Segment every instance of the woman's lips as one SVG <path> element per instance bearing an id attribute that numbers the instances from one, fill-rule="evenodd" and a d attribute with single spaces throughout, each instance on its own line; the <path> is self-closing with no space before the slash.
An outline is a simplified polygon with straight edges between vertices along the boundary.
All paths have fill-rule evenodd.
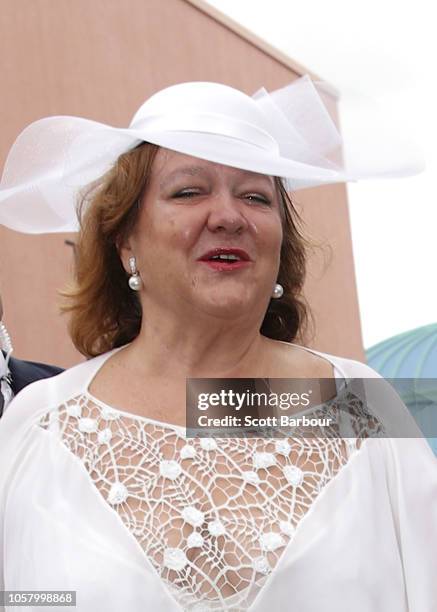
<path id="1" fill-rule="evenodd" d="M 218 247 L 211 249 L 199 258 L 198 261 L 203 264 L 207 265 L 210 269 L 221 272 L 226 271 L 226 272 L 240 269 L 249 266 L 252 262 L 247 252 L 242 249 L 229 247 Z"/>
<path id="2" fill-rule="evenodd" d="M 204 264 L 213 270 L 221 272 L 224 271 L 231 271 L 247 267 L 253 262 L 249 261 L 242 260 L 234 261 L 228 261 L 230 262 L 215 260 L 199 260 L 199 263 Z"/>

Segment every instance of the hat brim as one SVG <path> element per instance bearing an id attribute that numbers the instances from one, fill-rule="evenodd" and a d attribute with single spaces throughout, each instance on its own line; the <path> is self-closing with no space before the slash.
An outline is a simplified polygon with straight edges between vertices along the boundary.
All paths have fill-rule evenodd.
<path id="1" fill-rule="evenodd" d="M 341 173 L 289 160 L 278 155 L 273 159 L 270 153 L 238 138 L 212 133 L 174 130 L 165 132 L 158 132 L 128 128 L 120 128 L 77 117 L 57 116 L 43 119 L 31 124 L 20 134 L 10 151 L 5 164 L 0 191 L 0 219 L 3 224 L 19 232 L 31 233 L 76 232 L 79 227 L 76 210 L 78 196 L 85 187 L 98 179 L 110 169 L 121 154 L 145 141 L 177 152 L 217 163 L 258 173 L 281 177 L 293 177 L 296 189 L 345 180 Z"/>
<path id="2" fill-rule="evenodd" d="M 78 117 L 60 116 L 50 117 L 34 122 L 20 134 L 11 149 L 6 161 L 0 189 L 0 223 L 24 233 L 69 232 L 78 230 L 77 204 L 84 188 L 106 173 L 121 154 L 145 141 L 184 154 L 236 168 L 284 178 L 290 191 L 327 184 L 363 179 L 408 176 L 420 172 L 424 166 L 422 157 L 403 133 L 399 136 L 398 124 L 389 121 L 387 115 L 369 112 L 369 105 L 354 105 L 349 123 L 342 112 L 342 136 L 339 132 L 314 84 L 309 77 L 305 76 L 275 92 L 259 91 L 252 97 L 223 84 L 199 82 L 177 84 L 156 93 L 139 108 L 128 128 L 121 128 Z"/>

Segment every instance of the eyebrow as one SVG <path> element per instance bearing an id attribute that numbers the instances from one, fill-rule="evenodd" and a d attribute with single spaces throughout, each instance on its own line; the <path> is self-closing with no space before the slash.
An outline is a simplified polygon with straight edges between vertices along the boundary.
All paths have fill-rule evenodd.
<path id="1" fill-rule="evenodd" d="M 159 185 L 161 189 L 166 187 L 170 183 L 180 175 L 183 176 L 190 176 L 190 177 L 208 174 L 209 170 L 203 166 L 190 165 L 175 169 L 175 170 L 165 177 L 162 180 Z M 270 181 L 271 176 L 259 173 L 255 173 L 248 170 L 241 169 L 241 172 L 246 175 L 253 176 L 257 178 L 266 179 L 272 187 L 271 179 Z"/>

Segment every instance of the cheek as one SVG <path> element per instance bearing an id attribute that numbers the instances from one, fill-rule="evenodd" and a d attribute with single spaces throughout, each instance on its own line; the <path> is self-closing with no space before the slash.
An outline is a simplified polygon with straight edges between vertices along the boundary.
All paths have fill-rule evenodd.
<path id="1" fill-rule="evenodd" d="M 189 252 L 198 241 L 204 226 L 204 219 L 200 215 L 190 214 L 187 210 L 171 214 L 165 221 L 165 225 L 162 229 L 161 235 L 161 239 L 167 248 L 176 250 L 180 252 Z"/>
<path id="2" fill-rule="evenodd" d="M 199 233 L 199 229 L 197 226 L 190 223 L 185 219 L 177 219 L 173 218 L 171 221 L 171 238 L 175 244 L 182 248 L 186 247 L 187 248 L 191 247 L 196 241 L 198 237 Z"/>
<path id="3" fill-rule="evenodd" d="M 199 215 L 190 214 L 190 211 L 184 210 L 173 210 L 155 215 L 151 214 L 143 216 L 137 235 L 141 246 L 141 252 L 148 255 L 153 259 L 159 257 L 161 261 L 169 261 L 176 256 L 179 258 L 182 253 L 187 253 L 196 243 L 202 230 L 204 220 L 199 219 Z"/>
<path id="4" fill-rule="evenodd" d="M 259 251 L 267 260 L 276 262 L 279 259 L 283 237 L 282 223 L 279 218 L 269 220 L 269 221 L 252 228 L 259 246 Z"/>

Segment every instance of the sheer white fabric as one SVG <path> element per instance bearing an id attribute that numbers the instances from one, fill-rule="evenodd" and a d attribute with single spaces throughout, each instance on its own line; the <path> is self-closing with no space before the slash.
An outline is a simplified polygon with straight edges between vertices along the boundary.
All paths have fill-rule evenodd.
<path id="1" fill-rule="evenodd" d="M 424 169 L 423 154 L 408 136 L 406 122 L 403 116 L 395 122 L 393 109 L 383 112 L 361 97 L 346 105 L 342 95 L 341 115 L 347 110 L 340 134 L 323 100 L 327 88 L 320 83 L 316 86 L 307 74 L 282 88 L 269 93 L 262 87 L 252 98 L 226 85 L 199 81 L 174 85 L 157 92 L 141 105 L 127 128 L 119 128 L 80 117 L 68 116 L 45 117 L 30 124 L 18 135 L 7 156 L 0 185 L 0 219 L 2 224 L 20 232 L 37 233 L 78 231 L 77 201 L 81 191 L 111 169 L 118 156 L 144 141 L 188 155 L 245 170 L 285 178 L 290 191 L 326 184 L 372 178 L 397 177 L 417 174 Z"/>
<path id="2" fill-rule="evenodd" d="M 437 592 L 433 582 L 437 544 L 437 472 L 435 459 L 423 440 L 375 438 L 356 443 L 354 439 L 300 436 L 269 438 L 187 439 L 183 428 L 146 419 L 106 406 L 88 393 L 88 384 L 107 355 L 103 356 L 29 389 L 22 401 L 18 396 L 0 428 L 0 442 L 8 431 L 17 434 L 13 464 L 4 463 L 8 475 L 0 482 L 3 537 L 2 589 L 72 589 L 78 592 L 77 608 L 86 612 L 98 610 L 191 610 L 264 611 L 294 609 L 304 612 L 380 611 L 426 612 L 437 609 Z M 358 398 L 351 395 L 348 429 L 363 438 L 385 434 L 386 425 L 379 411 L 368 412 Z M 342 376 L 375 376 L 370 369 L 355 362 L 329 357 Z M 315 411 L 333 418 L 333 429 L 345 426 L 335 400 Z M 8 416 L 22 409 L 22 421 Z M 396 410 L 406 410 L 399 401 Z"/>
<path id="3" fill-rule="evenodd" d="M 97 489 L 110 506 L 116 510 L 180 605 L 187 610 L 195 610 L 202 604 L 211 609 L 226 610 L 232 601 L 232 610 L 246 610 L 273 569 L 301 521 L 320 493 L 346 462 L 356 441 L 353 437 L 348 445 L 335 435 L 340 415 L 335 404 L 312 412 L 312 416 L 331 417 L 332 424 L 326 438 L 310 438 L 302 426 L 295 430 L 293 439 L 213 438 L 186 439 L 184 429 L 127 414 L 104 405 L 86 393 L 73 399 L 42 418 L 40 425 L 59 437 L 71 452 L 81 459 Z M 358 399 L 351 396 L 351 413 L 355 409 L 353 430 L 358 432 L 374 426 L 360 408 Z"/>

